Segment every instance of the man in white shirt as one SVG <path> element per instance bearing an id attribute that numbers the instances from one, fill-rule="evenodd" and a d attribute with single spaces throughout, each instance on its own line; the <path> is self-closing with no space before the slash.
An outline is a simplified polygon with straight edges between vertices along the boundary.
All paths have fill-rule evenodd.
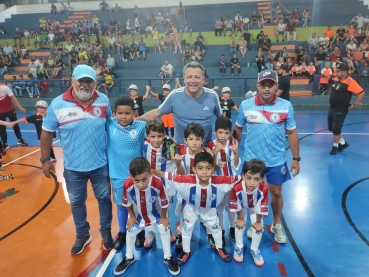
<path id="1" fill-rule="evenodd" d="M 309 38 L 307 42 L 310 55 L 313 55 L 312 53 L 312 49 L 314 51 L 314 55 L 315 53 L 319 45 L 319 41 L 317 37 L 316 38 L 316 33 L 312 33 L 312 36 Z"/>
<path id="2" fill-rule="evenodd" d="M 234 21 L 229 19 L 231 18 L 228 15 L 227 18 L 224 22 L 224 31 L 223 33 L 225 37 L 228 30 L 232 32 L 231 33 L 230 35 L 231 37 L 234 31 Z"/>
<path id="3" fill-rule="evenodd" d="M 240 12 L 237 12 L 236 16 L 235 17 L 235 21 L 234 19 L 235 22 L 239 20 L 239 16 L 240 17 L 242 21 L 242 17 L 240 16 Z"/>
<path id="4" fill-rule="evenodd" d="M 111 54 L 110 49 L 111 47 L 114 52 L 114 54 L 116 53 L 115 48 L 116 39 L 110 32 L 108 39 L 108 50 L 109 54 Z"/>
<path id="5" fill-rule="evenodd" d="M 358 25 L 358 29 L 359 29 L 363 26 L 364 22 L 364 17 L 363 17 L 361 12 L 359 12 L 358 15 L 353 18 L 348 25 L 352 24 L 350 23 L 354 21 L 354 18 L 358 19 L 357 20 Z"/>
<path id="6" fill-rule="evenodd" d="M 139 39 L 140 33 L 140 28 L 139 17 L 136 17 L 135 20 L 135 24 L 134 22 L 135 26 L 135 31 L 136 39 Z"/>
<path id="7" fill-rule="evenodd" d="M 7 43 L 9 42 L 5 42 L 5 46 L 3 48 L 3 52 L 4 56 L 8 56 L 10 60 L 12 60 L 13 50 L 13 48 Z"/>
<path id="8" fill-rule="evenodd" d="M 284 24 L 282 19 L 279 19 L 278 21 L 276 33 L 276 42 L 279 42 L 279 36 L 282 35 L 282 42 L 284 42 L 285 32 L 286 25 Z"/>
<path id="9" fill-rule="evenodd" d="M 74 46 L 74 44 L 73 46 L 69 40 L 67 43 L 67 45 L 65 45 L 65 47 L 68 52 L 69 53 L 72 49 Z"/>
<path id="10" fill-rule="evenodd" d="M 162 83 L 164 86 L 164 79 L 169 79 L 166 82 L 167 85 L 170 81 L 170 78 L 172 78 L 174 73 L 174 67 L 170 64 L 169 64 L 168 60 L 165 60 L 165 62 L 163 66 L 160 69 L 160 71 L 159 76 L 162 80 L 163 78 Z"/>
<path id="11" fill-rule="evenodd" d="M 55 35 L 50 29 L 48 36 L 48 40 L 47 44 L 48 43 L 51 49 L 52 48 L 54 47 L 54 41 Z"/>

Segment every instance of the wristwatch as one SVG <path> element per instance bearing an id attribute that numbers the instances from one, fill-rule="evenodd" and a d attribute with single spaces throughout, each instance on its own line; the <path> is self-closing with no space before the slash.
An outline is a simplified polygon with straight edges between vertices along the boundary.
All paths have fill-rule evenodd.
<path id="1" fill-rule="evenodd" d="M 356 109 L 357 105 L 355 104 L 352 104 Z"/>
<path id="2" fill-rule="evenodd" d="M 42 164 L 48 161 L 51 161 L 51 158 L 49 157 L 47 158 L 40 158 L 40 160 L 41 164 Z"/>
<path id="3" fill-rule="evenodd" d="M 294 157 L 293 156 L 293 160 L 300 161 L 301 161 L 301 157 L 296 157 L 298 158 Z"/>

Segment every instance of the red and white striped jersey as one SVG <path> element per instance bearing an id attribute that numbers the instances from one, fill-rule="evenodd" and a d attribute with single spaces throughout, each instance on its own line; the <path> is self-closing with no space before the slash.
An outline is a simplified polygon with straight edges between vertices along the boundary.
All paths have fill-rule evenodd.
<path id="1" fill-rule="evenodd" d="M 166 171 L 165 177 L 167 184 L 173 188 L 178 191 L 182 198 L 188 204 L 192 205 L 196 207 L 208 209 L 215 208 L 220 204 L 223 199 L 225 194 L 231 190 L 234 184 L 240 180 L 240 176 L 212 176 L 209 180 L 209 185 L 205 187 L 200 186 L 198 178 L 196 175 L 174 175 Z"/>
<path id="2" fill-rule="evenodd" d="M 178 149 L 179 147 L 180 154 L 184 156 L 182 162 L 182 167 L 183 167 L 185 171 L 185 175 L 192 175 L 194 174 L 192 170 L 192 169 L 194 165 L 194 156 L 192 156 L 189 154 L 188 153 L 188 148 L 186 145 L 182 144 L 178 144 Z M 203 150 L 200 151 L 203 152 Z"/>
<path id="3" fill-rule="evenodd" d="M 124 182 L 122 202 L 123 206 L 129 207 L 134 203 L 137 207 L 137 213 L 138 211 L 137 220 L 139 223 L 139 227 L 148 226 L 152 224 L 160 221 L 160 214 L 157 209 L 157 201 L 162 208 L 167 208 L 169 204 L 169 201 L 163 185 L 160 178 L 151 175 L 148 187 L 144 190 L 140 190 L 134 185 L 133 181 L 130 177 Z"/>
<path id="4" fill-rule="evenodd" d="M 249 208 L 254 210 L 256 214 L 264 215 L 268 215 L 268 186 L 263 181 L 254 191 L 250 193 L 246 191 L 246 185 L 244 181 L 240 181 L 233 187 L 231 192 L 230 199 L 230 203 L 229 207 L 232 212 L 237 212 L 244 208 Z"/>
<path id="5" fill-rule="evenodd" d="M 225 163 L 223 167 L 224 168 L 218 168 L 214 173 L 215 176 L 233 176 L 237 175 L 236 171 L 237 171 L 241 163 L 241 160 L 239 159 L 237 167 L 235 166 L 234 162 L 234 153 L 231 147 L 232 147 L 232 142 L 228 140 L 223 148 L 217 153 L 216 158 L 216 164 L 220 164 L 218 163 L 223 162 Z M 210 141 L 207 146 L 209 148 L 213 151 L 215 149 L 217 142 L 216 138 L 215 140 Z"/>

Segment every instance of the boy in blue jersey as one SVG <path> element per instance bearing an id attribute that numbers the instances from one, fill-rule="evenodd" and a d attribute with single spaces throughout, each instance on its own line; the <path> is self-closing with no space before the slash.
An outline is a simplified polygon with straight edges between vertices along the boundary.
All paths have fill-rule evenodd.
<path id="1" fill-rule="evenodd" d="M 109 169 L 109 175 L 111 180 L 113 191 L 114 202 L 117 206 L 117 215 L 119 226 L 119 233 L 114 245 L 114 249 L 119 250 L 124 246 L 126 238 L 126 227 L 128 215 L 127 208 L 122 206 L 122 197 L 124 181 L 129 177 L 129 164 L 132 159 L 138 157 L 142 157 L 143 149 L 143 142 L 145 138 L 145 122 L 134 120 L 134 104 L 133 100 L 125 96 L 121 96 L 116 100 L 114 113 L 115 117 L 108 118 L 107 123 L 107 138 Z M 137 236 L 136 246 L 139 247 L 143 246 L 145 234 L 143 229 Z"/>

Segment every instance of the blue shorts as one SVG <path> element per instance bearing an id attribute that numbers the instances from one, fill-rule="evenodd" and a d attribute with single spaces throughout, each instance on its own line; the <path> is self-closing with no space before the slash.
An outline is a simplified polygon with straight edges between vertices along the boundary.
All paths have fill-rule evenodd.
<path id="1" fill-rule="evenodd" d="M 286 163 L 282 164 L 283 165 L 272 167 L 267 167 L 266 173 L 265 176 L 266 179 L 268 184 L 279 185 L 280 185 L 287 181 L 291 179 L 291 176 L 288 167 Z"/>
<path id="2" fill-rule="evenodd" d="M 126 179 L 122 179 L 112 178 L 111 181 L 112 184 L 113 200 L 116 205 L 122 206 L 122 196 L 124 183 Z"/>

